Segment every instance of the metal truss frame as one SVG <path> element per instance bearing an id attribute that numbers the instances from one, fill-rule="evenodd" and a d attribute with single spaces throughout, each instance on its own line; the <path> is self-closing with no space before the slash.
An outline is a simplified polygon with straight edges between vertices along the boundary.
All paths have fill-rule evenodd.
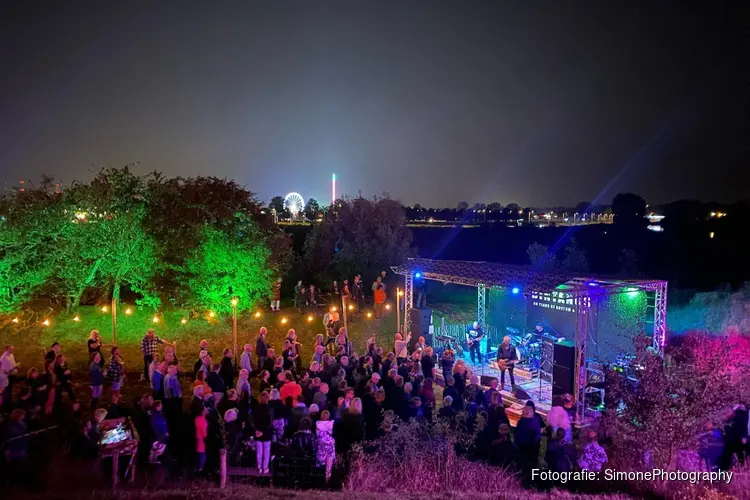
<path id="1" fill-rule="evenodd" d="M 576 297 L 575 302 L 576 323 L 575 338 L 575 344 L 574 389 L 575 407 L 576 411 L 575 420 L 582 423 L 585 410 L 585 391 L 587 383 L 586 362 L 586 351 L 588 335 L 588 314 L 590 306 L 590 301 L 588 297 Z"/>
<path id="2" fill-rule="evenodd" d="M 667 316 L 667 282 L 660 282 L 655 288 L 653 334 L 653 348 L 662 356 L 665 348 L 667 339 L 667 324 L 666 320 Z"/>
<path id="3" fill-rule="evenodd" d="M 480 327 L 483 331 L 485 328 L 486 316 L 485 312 L 486 296 L 486 288 L 484 283 L 477 283 L 477 321 Z"/>
<path id="4" fill-rule="evenodd" d="M 404 339 L 411 329 L 411 312 L 413 308 L 413 273 L 405 274 L 404 297 L 404 310 L 403 333 Z"/>

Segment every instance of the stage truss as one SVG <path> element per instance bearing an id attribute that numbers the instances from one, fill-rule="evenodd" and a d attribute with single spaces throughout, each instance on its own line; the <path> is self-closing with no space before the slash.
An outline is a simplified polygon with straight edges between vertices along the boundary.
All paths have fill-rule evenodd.
<path id="1" fill-rule="evenodd" d="M 404 335 L 410 331 L 413 302 L 413 280 L 415 273 L 420 273 L 423 279 L 468 286 L 477 287 L 477 322 L 485 328 L 486 288 L 511 290 L 528 297 L 532 294 L 555 293 L 572 299 L 575 306 L 576 322 L 575 343 L 576 347 L 575 366 L 575 391 L 577 421 L 582 421 L 585 408 L 586 368 L 586 347 L 588 336 L 588 315 L 591 302 L 614 294 L 641 291 L 653 294 L 653 349 L 662 355 L 667 339 L 666 321 L 667 291 L 667 282 L 660 280 L 627 280 L 592 277 L 575 277 L 566 273 L 550 273 L 538 271 L 532 267 L 506 265 L 497 263 L 409 258 L 405 264 L 392 267 L 393 273 L 405 276 L 404 299 Z"/>

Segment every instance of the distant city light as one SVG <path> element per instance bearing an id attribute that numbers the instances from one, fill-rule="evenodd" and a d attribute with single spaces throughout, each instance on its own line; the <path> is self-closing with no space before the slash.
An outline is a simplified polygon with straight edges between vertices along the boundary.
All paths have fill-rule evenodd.
<path id="1" fill-rule="evenodd" d="M 713 231 L 709 233 L 709 238 L 712 239 L 715 237 L 715 231 L 714 233 Z"/>

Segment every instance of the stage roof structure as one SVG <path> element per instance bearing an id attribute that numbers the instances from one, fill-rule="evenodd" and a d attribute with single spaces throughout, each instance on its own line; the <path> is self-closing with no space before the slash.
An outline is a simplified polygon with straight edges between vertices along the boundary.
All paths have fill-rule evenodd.
<path id="1" fill-rule="evenodd" d="M 666 343 L 666 316 L 667 282 L 659 280 L 627 280 L 612 278 L 577 276 L 571 273 L 538 271 L 529 266 L 518 266 L 498 263 L 410 258 L 404 264 L 390 268 L 394 273 L 405 276 L 403 332 L 411 332 L 411 312 L 413 308 L 414 279 L 423 279 L 469 286 L 477 288 L 477 321 L 484 329 L 485 323 L 486 288 L 504 288 L 514 294 L 531 297 L 537 294 L 553 294 L 562 295 L 573 302 L 576 315 L 575 347 L 576 351 L 574 371 L 577 375 L 575 382 L 576 414 L 579 419 L 583 417 L 586 381 L 586 346 L 588 334 L 588 315 L 592 300 L 619 293 L 646 292 L 653 315 L 653 348 L 661 354 Z"/>

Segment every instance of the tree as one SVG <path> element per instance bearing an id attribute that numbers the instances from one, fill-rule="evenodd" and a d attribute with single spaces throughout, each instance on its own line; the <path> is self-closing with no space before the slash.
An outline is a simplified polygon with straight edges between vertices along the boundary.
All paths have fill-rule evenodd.
<path id="1" fill-rule="evenodd" d="M 554 255 L 550 254 L 548 247 L 537 242 L 530 244 L 526 251 L 530 264 L 536 269 L 548 271 L 554 270 L 557 266 L 557 260 Z"/>
<path id="2" fill-rule="evenodd" d="M 474 210 L 480 210 L 485 209 L 486 205 L 484 203 L 478 202 L 474 204 L 473 209 Z"/>
<path id="3" fill-rule="evenodd" d="M 585 202 L 580 202 L 576 205 L 575 209 L 575 213 L 582 214 L 586 213 L 591 209 L 591 205 L 590 202 L 587 202 L 583 201 Z"/>
<path id="4" fill-rule="evenodd" d="M 304 208 L 304 213 L 305 217 L 309 220 L 315 220 L 319 217 L 320 213 L 320 207 L 318 202 L 313 198 L 309 198 Z"/>
<path id="5" fill-rule="evenodd" d="M 189 294 L 192 304 L 196 307 L 207 308 L 217 312 L 231 312 L 232 308 L 231 302 L 234 297 L 238 300 L 237 308 L 241 311 L 250 310 L 258 301 L 269 297 L 275 276 L 274 270 L 269 264 L 270 253 L 260 232 L 253 221 L 245 219 L 242 232 L 227 233 L 209 226 L 203 227 L 201 244 L 191 252 L 186 262 L 182 281 Z"/>
<path id="6" fill-rule="evenodd" d="M 566 247 L 565 250 L 563 259 L 561 263 L 562 267 L 567 270 L 574 273 L 585 273 L 589 271 L 588 259 L 587 258 L 586 253 L 578 244 L 575 238 L 572 238 Z"/>
<path id="7" fill-rule="evenodd" d="M 509 217 L 510 218 L 518 218 L 519 212 L 521 208 L 518 204 L 514 203 L 507 204 L 504 210 L 505 215 Z"/>
<path id="8" fill-rule="evenodd" d="M 468 202 L 462 201 L 460 202 L 459 202 L 457 206 L 457 210 L 461 211 L 465 211 L 469 209 L 469 205 Z"/>
<path id="9" fill-rule="evenodd" d="M 400 204 L 387 198 L 371 200 L 360 198 L 340 201 L 335 211 L 330 211 L 326 214 L 322 223 L 313 227 L 306 239 L 304 249 L 307 271 L 321 283 L 352 276 L 357 273 L 373 276 L 392 265 L 401 264 L 411 253 L 412 234 L 406 226 L 406 218 Z"/>
<path id="10" fill-rule="evenodd" d="M 497 202 L 494 202 L 490 203 L 486 206 L 487 210 L 492 211 L 498 211 L 502 210 L 503 207 L 501 203 Z"/>
<path id="11" fill-rule="evenodd" d="M 612 212 L 614 215 L 614 223 L 625 226 L 644 226 L 648 223 L 645 218 L 646 212 L 646 203 L 644 199 L 637 195 L 630 193 L 619 193 L 614 197 L 612 205 Z"/>
<path id="12" fill-rule="evenodd" d="M 626 278 L 633 278 L 639 276 L 638 260 L 636 252 L 630 248 L 626 248 L 621 251 L 619 259 L 620 266 L 619 275 Z"/>

